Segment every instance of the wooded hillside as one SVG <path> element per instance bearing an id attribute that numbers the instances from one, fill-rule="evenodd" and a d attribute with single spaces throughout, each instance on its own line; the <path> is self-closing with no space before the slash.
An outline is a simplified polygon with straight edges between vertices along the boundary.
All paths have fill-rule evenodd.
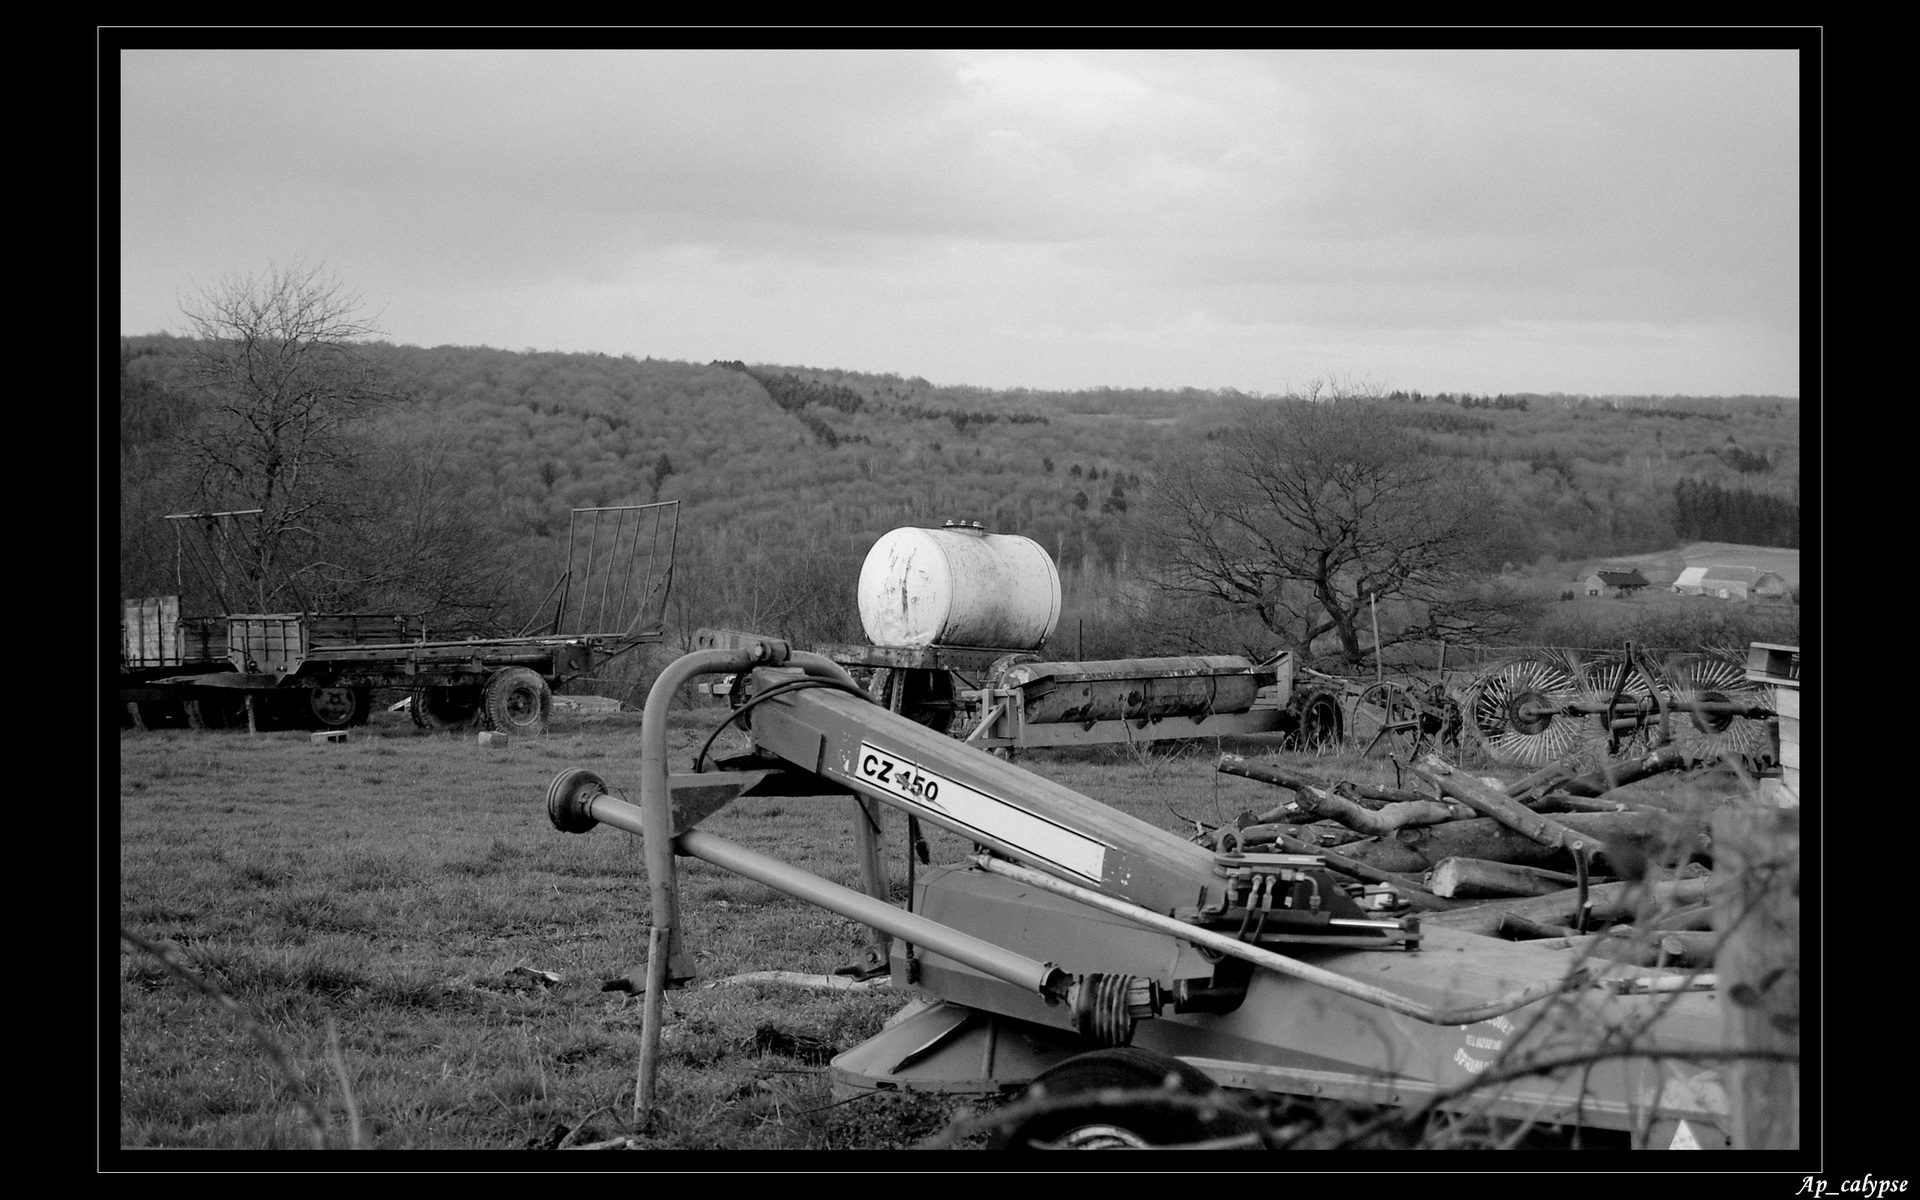
<path id="1" fill-rule="evenodd" d="M 682 500 L 673 616 L 678 624 L 733 624 L 805 640 L 860 640 L 852 590 L 865 549 L 887 529 L 966 517 L 1041 541 L 1060 564 L 1071 614 L 1094 610 L 1148 555 L 1136 508 L 1167 453 L 1217 432 L 1269 398 L 1228 391 L 1121 389 L 1047 392 L 934 385 L 923 379 L 813 368 L 374 343 L 364 349 L 401 396 L 363 419 L 363 453 L 387 464 L 366 501 L 417 520 L 426 511 L 455 513 L 473 525 L 500 594 L 466 615 L 496 629 L 523 621 L 557 575 L 571 507 Z M 1799 404 L 1773 397 L 1392 396 L 1386 401 L 1440 453 L 1491 464 L 1504 500 L 1499 535 L 1483 569 L 1667 549 L 1682 538 L 1798 544 Z M 127 596 L 184 591 L 163 514 L 195 503 L 179 444 L 203 405 L 186 369 L 187 338 L 125 338 L 121 358 L 121 574 Z"/>

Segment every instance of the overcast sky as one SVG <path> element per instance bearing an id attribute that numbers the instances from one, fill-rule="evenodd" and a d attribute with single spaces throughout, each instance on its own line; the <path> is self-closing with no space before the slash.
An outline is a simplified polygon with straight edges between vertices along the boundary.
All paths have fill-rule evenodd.
<path id="1" fill-rule="evenodd" d="M 1758 51 L 981 52 L 124 51 L 119 62 L 121 333 L 183 332 L 180 301 L 225 276 L 320 261 L 361 292 L 390 341 L 835 367 L 997 387 L 1190 386 L 1279 393 L 1323 375 L 1350 376 L 1421 391 L 1800 394 L 1800 55 Z"/>

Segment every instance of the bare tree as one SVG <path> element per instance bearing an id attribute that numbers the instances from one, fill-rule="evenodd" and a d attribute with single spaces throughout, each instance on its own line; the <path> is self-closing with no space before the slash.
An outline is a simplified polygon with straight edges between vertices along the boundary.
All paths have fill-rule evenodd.
<path id="1" fill-rule="evenodd" d="M 204 400 L 203 419 L 183 441 L 197 469 L 197 497 L 210 510 L 260 510 L 247 537 L 235 547 L 231 562 L 245 602 L 267 612 L 291 599 L 311 608 L 301 584 L 327 590 L 314 565 L 321 556 L 326 526 L 352 522 L 352 490 L 347 484 L 357 455 L 352 426 L 395 395 L 358 345 L 378 332 L 361 313 L 362 299 L 325 268 L 297 263 L 256 276 L 229 276 L 182 305 L 196 343 L 191 371 Z"/>
<path id="2" fill-rule="evenodd" d="M 1159 587 L 1255 615 L 1263 625 L 1306 659 L 1316 638 L 1334 634 L 1345 661 L 1362 662 L 1370 599 L 1410 601 L 1394 629 L 1381 629 L 1381 644 L 1448 633 L 1485 632 L 1510 618 L 1501 598 L 1476 584 L 1479 549 L 1492 528 L 1498 500 L 1489 481 L 1473 462 L 1440 458 L 1382 402 L 1351 395 L 1337 382 L 1312 388 L 1313 399 L 1297 397 L 1270 403 L 1162 467 L 1145 515 L 1162 553 Z"/>

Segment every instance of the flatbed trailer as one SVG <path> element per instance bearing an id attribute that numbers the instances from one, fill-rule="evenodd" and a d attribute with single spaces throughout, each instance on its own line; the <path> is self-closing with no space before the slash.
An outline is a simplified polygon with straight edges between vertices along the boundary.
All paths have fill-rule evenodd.
<path id="1" fill-rule="evenodd" d="M 177 596 L 129 601 L 122 627 L 120 702 L 123 725 L 343 730 L 367 722 L 376 690 L 403 691 L 415 725 L 431 731 L 478 727 L 531 736 L 547 730 L 553 691 L 594 672 L 636 647 L 661 642 L 677 529 L 677 500 L 651 504 L 574 510 L 567 548 L 567 566 L 527 625 L 514 637 L 435 638 L 419 614 L 298 612 L 234 613 L 212 618 L 179 618 Z M 231 518 L 248 514 L 178 514 L 180 520 Z M 643 577 L 638 570 L 642 542 L 648 546 Z M 603 546 L 602 523 L 612 526 Z"/>

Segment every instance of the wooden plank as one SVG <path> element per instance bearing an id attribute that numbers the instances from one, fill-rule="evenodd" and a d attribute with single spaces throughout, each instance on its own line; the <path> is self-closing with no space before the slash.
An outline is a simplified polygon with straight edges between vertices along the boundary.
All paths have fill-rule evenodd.
<path id="1" fill-rule="evenodd" d="M 1774 708 L 1777 715 L 1783 718 L 1789 717 L 1796 718 L 1801 717 L 1800 704 L 1800 693 L 1798 688 L 1774 687 Z"/>
<path id="2" fill-rule="evenodd" d="M 1783 737 L 1780 749 L 1780 759 L 1783 769 L 1792 769 L 1797 772 L 1802 765 L 1800 757 L 1800 748 L 1797 741 L 1788 741 Z"/>
<path id="3" fill-rule="evenodd" d="M 1796 809 L 1744 806 L 1719 810 L 1713 817 L 1715 926 L 1726 936 L 1716 961 L 1719 1003 L 1730 1047 L 1781 1056 L 1775 1059 L 1733 1059 L 1726 1069 L 1726 1088 L 1731 1104 L 1731 1133 L 1734 1149 L 1798 1149 L 1800 1144 L 1799 1084 L 1800 966 L 1799 816 Z"/>
<path id="4" fill-rule="evenodd" d="M 1784 682 L 1796 687 L 1800 672 L 1800 657 L 1799 648 L 1760 643 L 1750 644 L 1746 673 L 1749 680 L 1761 682 Z"/>

